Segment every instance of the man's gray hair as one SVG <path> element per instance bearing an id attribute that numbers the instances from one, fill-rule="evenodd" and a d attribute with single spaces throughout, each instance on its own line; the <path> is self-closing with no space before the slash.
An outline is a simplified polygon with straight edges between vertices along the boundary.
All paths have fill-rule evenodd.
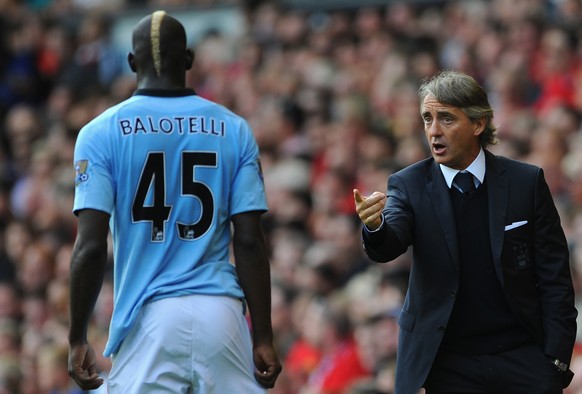
<path id="1" fill-rule="evenodd" d="M 439 103 L 456 107 L 460 109 L 473 121 L 484 118 L 485 122 L 485 128 L 479 137 L 482 148 L 486 148 L 489 145 L 493 145 L 498 142 L 497 135 L 497 129 L 493 122 L 493 110 L 488 100 L 487 94 L 475 79 L 470 76 L 460 72 L 447 70 L 441 72 L 436 75 L 423 80 L 418 92 L 421 104 L 428 95 L 432 95 Z"/>

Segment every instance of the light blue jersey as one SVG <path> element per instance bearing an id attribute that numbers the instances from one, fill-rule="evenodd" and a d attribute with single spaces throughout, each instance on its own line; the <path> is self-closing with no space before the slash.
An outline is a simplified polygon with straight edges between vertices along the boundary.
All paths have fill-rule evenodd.
<path id="1" fill-rule="evenodd" d="M 110 213 L 114 252 L 114 290 L 115 304 L 108 341 L 104 354 L 108 356 L 116 352 L 145 302 L 190 294 L 225 295 L 237 298 L 244 297 L 229 255 L 231 215 L 248 211 L 265 211 L 267 207 L 257 144 L 246 121 L 221 106 L 195 95 L 191 89 L 184 89 L 169 98 L 167 91 L 139 90 L 129 99 L 109 109 L 85 126 L 80 132 L 75 149 L 76 186 L 74 211 L 89 208 Z"/>

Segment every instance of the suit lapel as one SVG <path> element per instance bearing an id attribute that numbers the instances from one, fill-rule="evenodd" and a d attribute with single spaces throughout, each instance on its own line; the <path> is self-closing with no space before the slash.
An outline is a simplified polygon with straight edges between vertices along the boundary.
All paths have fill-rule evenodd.
<path id="1" fill-rule="evenodd" d="M 429 167 L 427 173 L 427 181 L 426 188 L 431 202 L 444 234 L 450 255 L 456 269 L 459 269 L 459 262 L 458 241 L 452 205 L 449 194 L 449 189 L 439 168 L 437 163 L 433 161 Z"/>
<path id="2" fill-rule="evenodd" d="M 491 241 L 491 249 L 496 272 L 502 286 L 503 286 L 503 280 L 501 256 L 504 238 L 504 228 L 506 221 L 508 197 L 509 188 L 508 187 L 508 181 L 504 174 L 505 169 L 499 164 L 494 155 L 486 150 L 486 177 L 488 188 L 488 200 L 490 237 Z"/>

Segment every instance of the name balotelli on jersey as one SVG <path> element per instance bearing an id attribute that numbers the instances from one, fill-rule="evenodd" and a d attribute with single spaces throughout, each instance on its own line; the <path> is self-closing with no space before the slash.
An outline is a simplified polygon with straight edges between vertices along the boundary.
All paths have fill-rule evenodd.
<path id="1" fill-rule="evenodd" d="M 140 117 L 135 117 L 132 119 L 122 119 L 118 121 L 120 130 L 123 136 L 149 134 L 171 134 L 175 133 L 180 134 L 203 134 L 220 137 L 225 137 L 225 121 L 211 117 L 193 116 L 184 116 L 164 117 L 157 119 L 149 116 L 144 118 Z"/>

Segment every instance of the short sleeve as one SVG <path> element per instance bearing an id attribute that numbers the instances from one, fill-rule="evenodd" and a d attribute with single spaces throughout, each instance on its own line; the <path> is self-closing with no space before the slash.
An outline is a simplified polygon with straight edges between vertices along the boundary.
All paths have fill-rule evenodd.
<path id="1" fill-rule="evenodd" d="M 232 183 L 232 187 L 230 199 L 231 215 L 249 211 L 265 211 L 268 209 L 258 146 L 249 126 L 246 121 L 242 121 L 241 126 L 241 149 L 240 164 Z"/>
<path id="2" fill-rule="evenodd" d="M 75 174 L 75 194 L 73 210 L 75 214 L 80 210 L 85 209 L 94 209 L 103 211 L 112 215 L 114 204 L 114 190 L 109 155 L 107 151 L 108 144 L 104 141 L 98 139 L 105 134 L 100 132 L 98 128 L 90 124 L 81 130 L 75 146 L 74 160 Z"/>

